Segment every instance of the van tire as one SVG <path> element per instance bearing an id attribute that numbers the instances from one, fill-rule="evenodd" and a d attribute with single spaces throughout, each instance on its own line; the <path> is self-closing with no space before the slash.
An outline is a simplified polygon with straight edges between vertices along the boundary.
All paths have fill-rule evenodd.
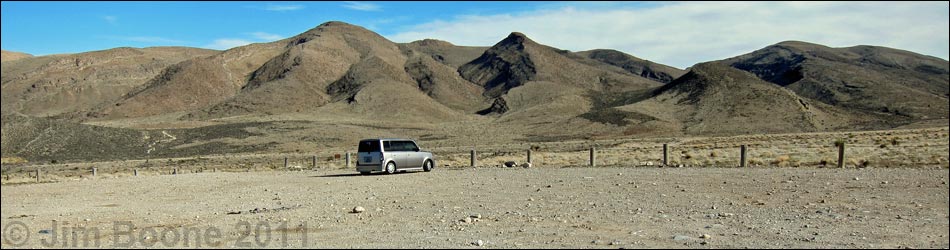
<path id="1" fill-rule="evenodd" d="M 384 170 L 387 174 L 392 174 L 396 172 L 396 166 L 394 162 L 388 162 Z"/>
<path id="2" fill-rule="evenodd" d="M 432 171 L 433 167 L 433 162 L 430 160 L 426 160 L 423 165 L 423 169 L 425 172 L 429 172 Z"/>

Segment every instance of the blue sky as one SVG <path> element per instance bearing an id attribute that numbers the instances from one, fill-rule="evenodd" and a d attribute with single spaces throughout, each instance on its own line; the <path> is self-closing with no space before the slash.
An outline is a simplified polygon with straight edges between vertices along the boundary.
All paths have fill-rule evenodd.
<path id="1" fill-rule="evenodd" d="M 785 40 L 798 40 L 838 47 L 861 45 L 886 46 L 947 59 L 950 46 L 950 2 L 602 2 L 182 2 L 3 2 L 0 9 L 2 49 L 40 55 L 82 52 L 120 47 L 181 46 L 224 49 L 256 42 L 268 42 L 296 35 L 327 21 L 336 20 L 366 27 L 396 42 L 408 42 L 424 38 L 442 39 L 458 45 L 490 46 L 513 31 L 522 32 L 539 43 L 574 51 L 601 48 L 617 49 L 638 57 L 682 68 L 701 62 L 736 56 Z"/>

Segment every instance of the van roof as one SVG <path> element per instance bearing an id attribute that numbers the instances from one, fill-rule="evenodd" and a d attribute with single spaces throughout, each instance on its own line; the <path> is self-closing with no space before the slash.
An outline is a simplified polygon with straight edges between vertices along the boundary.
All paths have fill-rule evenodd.
<path id="1" fill-rule="evenodd" d="M 364 139 L 360 141 L 415 141 L 411 139 L 399 138 L 376 138 L 374 139 Z"/>

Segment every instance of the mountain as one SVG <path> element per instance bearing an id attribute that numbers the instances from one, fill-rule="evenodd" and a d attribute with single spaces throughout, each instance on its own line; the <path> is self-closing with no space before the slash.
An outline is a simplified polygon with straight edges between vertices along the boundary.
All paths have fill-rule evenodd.
<path id="1" fill-rule="evenodd" d="M 639 122 L 660 127 L 667 126 L 689 134 L 703 135 L 806 132 L 837 130 L 851 127 L 862 123 L 862 119 L 857 114 L 799 96 L 793 92 L 780 86 L 759 79 L 756 75 L 714 62 L 698 64 L 692 67 L 689 72 L 670 83 L 649 93 L 648 97 L 616 108 L 621 111 L 633 112 L 642 117 Z"/>
<path id="2" fill-rule="evenodd" d="M 571 118 L 588 111 L 591 107 L 591 97 L 610 92 L 638 90 L 658 87 L 660 83 L 618 70 L 605 70 L 602 63 L 575 55 L 568 51 L 554 48 L 537 43 L 521 33 L 514 32 L 490 48 L 473 61 L 459 67 L 458 71 L 462 77 L 484 88 L 484 96 L 493 99 L 492 106 L 478 113 L 483 114 L 504 114 L 502 121 L 519 120 L 544 120 L 549 122 Z M 538 116 L 539 112 L 549 116 Z M 601 63 L 600 67 L 590 65 Z"/>
<path id="3" fill-rule="evenodd" d="M 948 98 L 950 94 L 950 66 L 946 60 L 922 55 L 907 51 L 875 46 L 858 46 L 843 48 L 832 48 L 821 45 L 795 41 L 783 42 L 743 55 L 721 61 L 735 68 L 753 73 L 762 79 L 787 88 L 802 96 L 814 99 L 830 105 L 877 114 L 887 114 L 887 120 L 902 120 L 908 122 L 916 120 L 939 119 L 947 119 L 950 112 Z"/>
<path id="4" fill-rule="evenodd" d="M 668 83 L 681 76 L 687 72 L 670 66 L 660 64 L 633 56 L 619 51 L 607 49 L 596 49 L 594 50 L 575 52 L 580 56 L 586 57 L 592 59 L 614 66 L 618 67 L 629 73 L 663 83 Z"/>
<path id="5" fill-rule="evenodd" d="M 25 53 L 12 51 L 0 50 L 0 62 L 4 62 L 16 60 L 26 58 L 33 57 L 33 55 Z"/>
<path id="6" fill-rule="evenodd" d="M 42 56 L 6 61 L 2 65 L 2 93 L 3 157 L 15 156 L 35 160 L 119 159 L 255 152 L 300 152 L 352 146 L 352 141 L 370 137 L 408 137 L 443 146 L 477 145 L 539 141 L 600 138 L 806 132 L 895 128 L 905 126 L 943 126 L 948 118 L 947 61 L 895 49 L 867 46 L 833 48 L 800 42 L 784 42 L 729 59 L 698 64 L 684 71 L 617 51 L 602 49 L 574 52 L 543 45 L 516 31 L 489 47 L 459 46 L 440 40 L 429 39 L 397 44 L 365 28 L 340 22 L 327 22 L 290 38 L 267 43 L 256 43 L 221 51 L 176 47 L 124 48 L 65 55 Z"/>
<path id="7" fill-rule="evenodd" d="M 216 52 L 212 50 L 178 47 L 153 47 L 144 49 L 128 48 L 119 48 L 75 54 L 55 55 L 25 58 L 12 61 L 7 61 L 2 64 L 2 76 L 0 80 L 3 89 L 2 96 L 3 114 L 20 113 L 32 116 L 76 116 L 76 112 L 84 112 L 112 102 L 156 76 L 167 67 L 188 59 L 210 55 Z"/>

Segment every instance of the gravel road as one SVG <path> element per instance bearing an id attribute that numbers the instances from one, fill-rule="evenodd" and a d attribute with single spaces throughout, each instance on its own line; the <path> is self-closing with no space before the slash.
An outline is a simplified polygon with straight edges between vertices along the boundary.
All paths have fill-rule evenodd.
<path id="1" fill-rule="evenodd" d="M 439 168 L 433 171 L 363 176 L 348 170 L 327 170 L 282 172 L 213 173 L 85 179 L 67 182 L 2 186 L 3 248 L 66 247 L 140 247 L 387 248 L 815 248 L 948 248 L 948 169 L 923 169 L 723 168 L 583 167 L 561 168 L 536 167 L 532 168 Z M 358 205 L 363 212 L 352 212 Z"/>

